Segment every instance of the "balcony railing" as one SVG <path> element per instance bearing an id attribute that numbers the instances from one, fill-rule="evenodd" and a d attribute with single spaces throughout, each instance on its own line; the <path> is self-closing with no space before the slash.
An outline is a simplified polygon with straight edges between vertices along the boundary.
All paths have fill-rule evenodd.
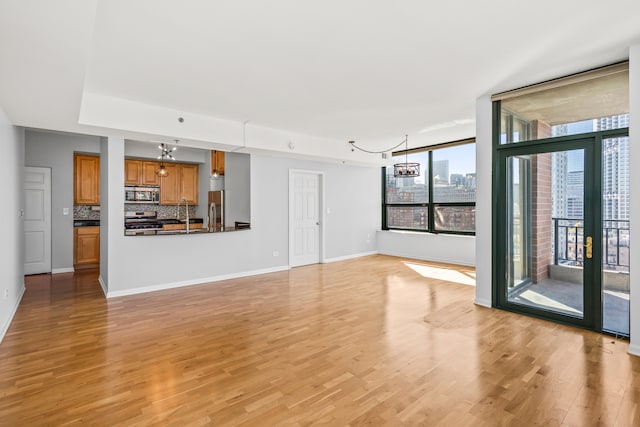
<path id="1" fill-rule="evenodd" d="M 583 266 L 584 229 L 582 219 L 558 218 L 552 218 L 553 226 L 553 257 L 555 265 Z M 603 225 L 602 247 L 603 251 L 603 270 L 629 272 L 629 220 L 604 220 Z"/>

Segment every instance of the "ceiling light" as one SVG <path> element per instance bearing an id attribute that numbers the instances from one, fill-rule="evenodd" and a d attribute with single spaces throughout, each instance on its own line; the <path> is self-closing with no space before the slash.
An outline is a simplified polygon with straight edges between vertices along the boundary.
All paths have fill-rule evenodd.
<path id="1" fill-rule="evenodd" d="M 403 144 L 405 145 L 405 163 L 398 163 L 394 164 L 394 177 L 404 178 L 420 176 L 420 163 L 408 162 L 408 135 L 405 135 L 405 139 L 397 145 L 386 150 L 378 151 L 373 151 L 364 149 L 355 145 L 355 141 L 351 141 L 347 142 L 352 146 L 352 152 L 354 148 L 367 153 L 374 154 L 382 154 L 385 159 L 385 153 L 393 150 L 399 147 Z"/>
<path id="2" fill-rule="evenodd" d="M 161 177 L 165 177 L 169 175 L 169 173 L 164 164 L 165 159 L 176 160 L 172 153 L 176 151 L 177 147 L 170 148 L 166 143 L 162 143 L 157 147 L 161 150 L 161 154 L 157 157 L 161 162 L 160 167 L 156 174 Z M 174 140 L 177 144 L 180 140 Z"/>
<path id="3" fill-rule="evenodd" d="M 165 177 L 169 175 L 169 174 L 164 163 L 161 163 L 159 170 L 156 172 L 159 177 Z"/>
<path id="4" fill-rule="evenodd" d="M 416 177 L 420 176 L 420 164 L 413 162 L 408 162 L 408 135 L 405 135 L 405 163 L 398 163 L 394 164 L 394 177 L 399 177 L 403 178 L 408 177 Z"/>

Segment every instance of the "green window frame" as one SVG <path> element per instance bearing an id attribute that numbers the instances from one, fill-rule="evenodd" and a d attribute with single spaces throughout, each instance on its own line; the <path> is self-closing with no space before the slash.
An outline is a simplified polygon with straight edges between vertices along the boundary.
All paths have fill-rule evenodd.
<path id="1" fill-rule="evenodd" d="M 382 167 L 381 172 L 382 186 L 382 230 L 400 230 L 438 234 L 475 235 L 475 183 L 473 191 L 473 201 L 444 201 L 442 195 L 433 194 L 438 192 L 437 183 L 434 183 L 434 154 L 439 150 L 469 144 L 475 144 L 475 137 L 446 143 L 394 152 L 393 156 L 398 158 L 398 162 L 403 163 L 405 154 L 425 152 L 427 156 L 426 178 L 426 183 L 428 195 L 427 200 L 422 200 L 415 202 L 400 202 L 387 200 L 388 195 L 387 186 L 388 182 L 387 167 Z M 410 225 L 401 226 L 393 223 L 389 217 L 394 210 L 398 211 L 410 217 Z"/>

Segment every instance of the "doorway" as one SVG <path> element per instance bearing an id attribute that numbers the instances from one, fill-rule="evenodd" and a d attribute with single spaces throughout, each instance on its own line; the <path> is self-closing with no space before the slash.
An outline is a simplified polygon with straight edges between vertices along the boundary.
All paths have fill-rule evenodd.
<path id="1" fill-rule="evenodd" d="M 24 275 L 47 273 L 52 272 L 51 231 L 51 169 L 39 167 L 24 167 L 24 193 L 25 197 L 24 228 L 25 253 L 24 270 Z"/>
<path id="2" fill-rule="evenodd" d="M 290 170 L 289 177 L 289 266 L 293 267 L 323 262 L 324 258 L 323 252 L 323 217 L 322 213 L 323 187 L 323 173 L 310 171 Z"/>
<path id="3" fill-rule="evenodd" d="M 629 336 L 629 263 L 629 238 L 628 203 L 619 199 L 628 193 L 628 133 L 625 129 L 573 136 L 552 138 L 498 147 L 496 155 L 497 185 L 495 189 L 497 205 L 494 272 L 494 304 L 501 308 L 590 329 Z"/>

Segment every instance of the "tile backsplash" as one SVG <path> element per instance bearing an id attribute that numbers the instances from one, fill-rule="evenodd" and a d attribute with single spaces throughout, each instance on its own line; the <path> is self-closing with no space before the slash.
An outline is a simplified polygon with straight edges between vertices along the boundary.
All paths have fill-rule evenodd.
<path id="1" fill-rule="evenodd" d="M 162 219 L 175 218 L 178 210 L 178 206 L 162 205 L 136 204 L 125 204 L 125 211 L 156 211 L 158 218 Z M 81 205 L 73 207 L 73 219 L 83 219 L 100 220 L 100 210 L 95 210 L 95 206 Z M 195 217 L 196 213 L 196 206 L 189 206 L 189 213 L 190 217 Z M 184 209 L 184 205 L 180 205 L 180 218 L 185 217 Z"/>
<path id="2" fill-rule="evenodd" d="M 83 219 L 100 220 L 100 209 L 96 210 L 96 206 L 84 205 L 78 205 L 73 207 L 73 219 Z"/>
<path id="3" fill-rule="evenodd" d="M 125 204 L 125 211 L 153 211 L 157 212 L 157 217 L 160 219 L 164 219 L 175 218 L 178 211 L 178 207 L 174 205 L 161 205 L 139 204 Z M 194 206 L 189 206 L 189 213 L 190 217 L 195 217 L 196 207 Z M 185 217 L 184 209 L 184 205 L 180 205 L 180 218 Z"/>

